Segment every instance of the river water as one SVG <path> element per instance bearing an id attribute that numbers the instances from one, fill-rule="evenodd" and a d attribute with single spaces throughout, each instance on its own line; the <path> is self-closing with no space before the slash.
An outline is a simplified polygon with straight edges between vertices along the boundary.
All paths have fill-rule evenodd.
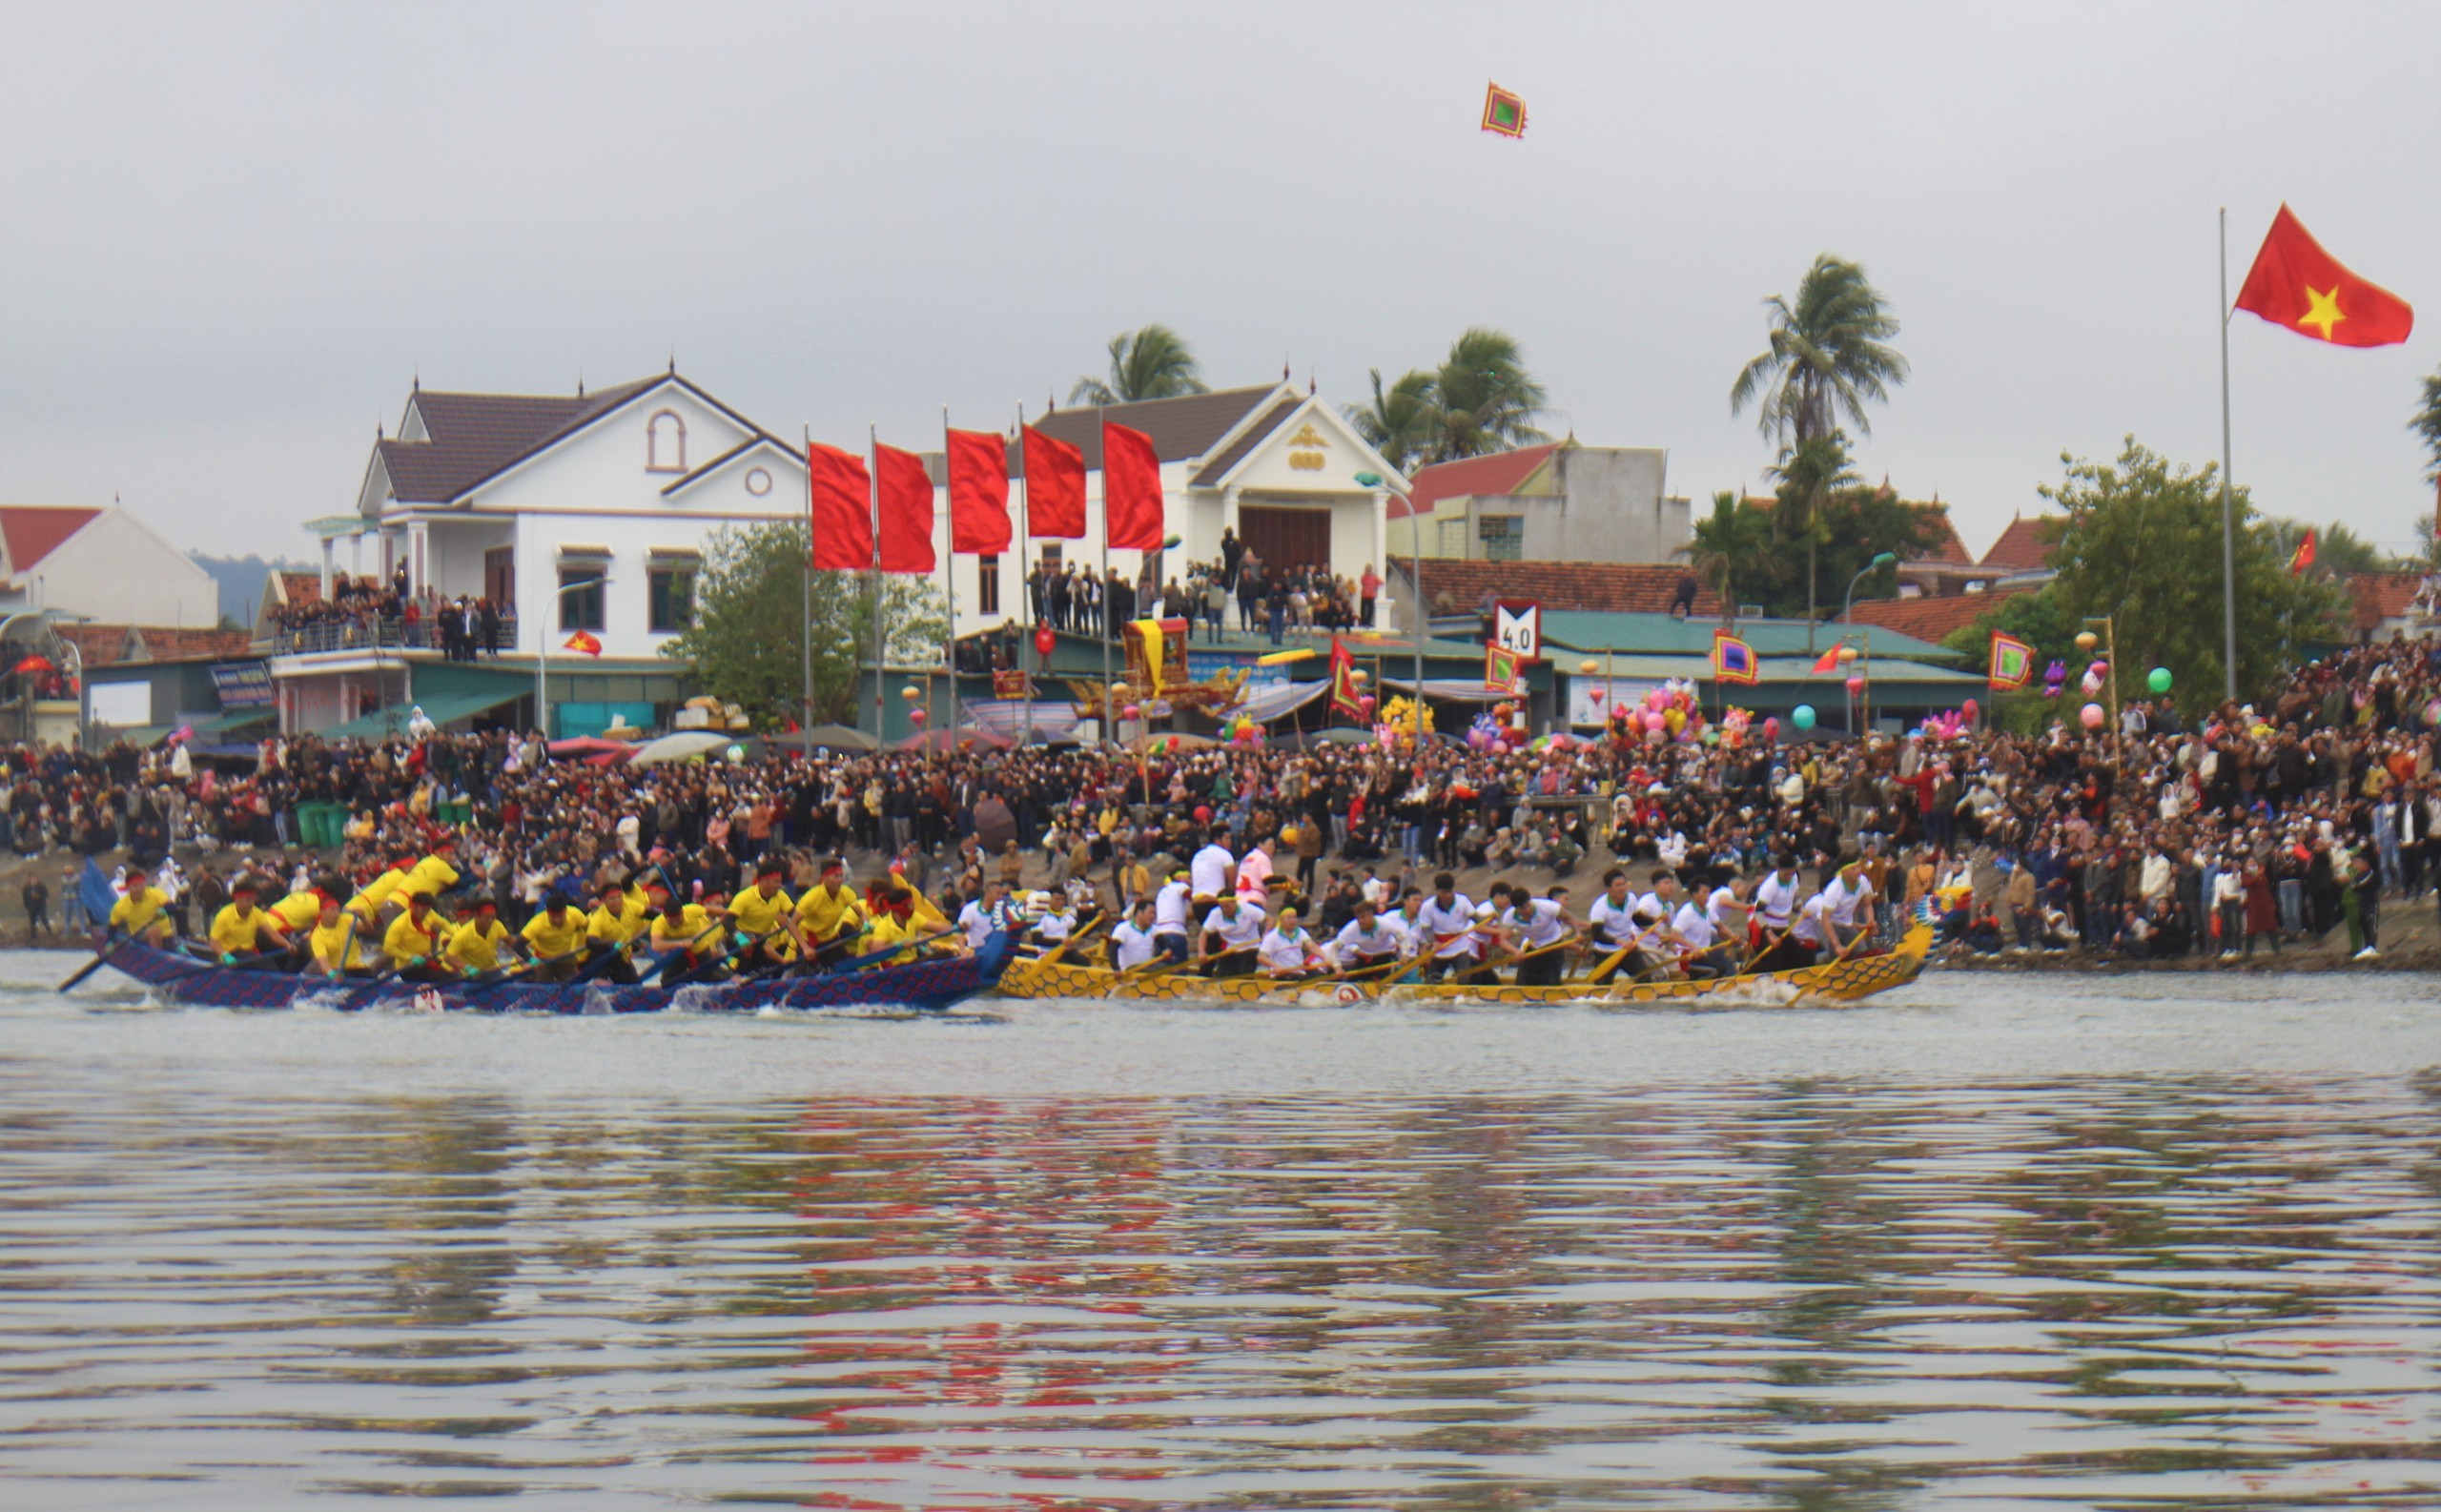
<path id="1" fill-rule="evenodd" d="M 985 1003 L 950 1021 L 859 1017 L 503 1019 L 151 1010 L 124 981 L 52 994 L 72 957 L 0 953 L 0 1507 L 252 1508 L 480 1495 L 584 1509 L 772 1502 L 825 1508 L 1934 1508 L 2435 1506 L 2441 1496 L 2441 1004 L 2425 977 L 1939 977 L 1851 1011 L 1283 1010 Z"/>

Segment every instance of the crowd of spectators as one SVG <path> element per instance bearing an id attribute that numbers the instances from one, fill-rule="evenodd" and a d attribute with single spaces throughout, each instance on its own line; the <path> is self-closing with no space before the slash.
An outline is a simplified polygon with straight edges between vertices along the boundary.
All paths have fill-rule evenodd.
<path id="1" fill-rule="evenodd" d="M 378 577 L 335 575 L 330 596 L 297 600 L 274 606 L 269 619 L 279 649 L 293 651 L 377 645 L 440 649 L 449 661 L 474 661 L 480 656 L 496 656 L 506 647 L 508 626 L 500 607 L 485 596 L 443 596 L 428 585 L 420 593 L 409 589 L 403 566 L 386 587 Z"/>

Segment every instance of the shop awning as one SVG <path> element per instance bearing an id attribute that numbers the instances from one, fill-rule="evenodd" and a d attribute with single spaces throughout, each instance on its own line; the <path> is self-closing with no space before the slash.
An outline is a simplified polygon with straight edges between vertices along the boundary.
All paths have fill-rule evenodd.
<path id="1" fill-rule="evenodd" d="M 1230 712 L 1232 716 L 1241 714 L 1262 724 L 1282 718 L 1326 694 L 1330 685 L 1327 681 L 1313 681 L 1258 685 L 1248 689 L 1238 708 Z"/>
<path id="2" fill-rule="evenodd" d="M 327 739 L 377 739 L 393 734 L 404 735 L 415 707 L 420 706 L 434 725 L 445 728 L 454 723 L 475 717 L 517 701 L 530 690 L 520 687 L 503 690 L 498 688 L 441 696 L 391 706 L 359 718 L 320 733 Z"/>
<path id="3" fill-rule="evenodd" d="M 1439 679 L 1426 678 L 1423 690 L 1427 699 L 1446 702 L 1489 704 L 1506 701 L 1517 696 L 1506 691 L 1489 688 L 1479 679 Z M 1410 692 L 1414 686 L 1412 682 L 1385 677 L 1382 681 L 1384 687 L 1396 692 Z"/>

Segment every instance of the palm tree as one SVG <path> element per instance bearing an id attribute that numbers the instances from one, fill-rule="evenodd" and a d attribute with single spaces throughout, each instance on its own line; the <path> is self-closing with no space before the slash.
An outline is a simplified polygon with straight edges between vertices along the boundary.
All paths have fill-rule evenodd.
<path id="1" fill-rule="evenodd" d="M 1520 345 L 1508 334 L 1477 326 L 1463 333 L 1432 380 L 1437 435 L 1430 454 L 1438 461 L 1507 450 L 1549 439 L 1531 422 L 1547 402 L 1546 390 L 1525 370 Z"/>
<path id="2" fill-rule="evenodd" d="M 1910 371 L 1906 359 L 1886 343 L 1900 328 L 1859 265 L 1825 254 L 1817 257 L 1800 283 L 1795 306 L 1776 294 L 1763 302 L 1770 313 L 1769 350 L 1745 364 L 1730 394 L 1733 415 L 1757 400 L 1760 429 L 1769 439 L 1801 444 L 1832 435 L 1843 411 L 1863 435 L 1871 434 L 1865 400 L 1887 401 L 1889 388 L 1904 382 Z"/>
<path id="3" fill-rule="evenodd" d="M 1344 411 L 1359 434 L 1401 474 L 1408 474 L 1416 461 L 1429 454 L 1438 433 L 1435 375 L 1422 370 L 1409 370 L 1385 391 L 1380 369 L 1370 369 L 1372 399 L 1369 405 L 1346 405 Z"/>
<path id="4" fill-rule="evenodd" d="M 1825 435 L 1789 445 L 1770 472 L 1778 481 L 1779 507 L 1774 516 L 1784 536 L 1801 531 L 1806 544 L 1808 654 L 1815 650 L 1815 626 L 1818 615 L 1816 571 L 1822 505 L 1833 493 L 1859 485 L 1849 460 L 1844 433 L 1835 428 Z"/>
<path id="5" fill-rule="evenodd" d="M 1187 341 L 1168 327 L 1153 322 L 1132 333 L 1124 332 L 1111 338 L 1108 347 L 1110 365 L 1108 381 L 1089 377 L 1079 378 L 1068 399 L 1072 405 L 1129 402 L 1208 392 Z"/>
<path id="6" fill-rule="evenodd" d="M 2419 437 L 2426 448 L 2431 464 L 2426 478 L 2441 485 L 2441 370 L 2421 379 L 2421 405 L 2410 423 L 2410 429 Z"/>
<path id="7" fill-rule="evenodd" d="M 1714 591 L 1720 602 L 1722 624 L 1734 625 L 1736 612 L 1732 574 L 1739 563 L 1759 561 L 1768 550 L 1762 535 L 1770 527 L 1770 518 L 1759 510 L 1747 507 L 1736 491 L 1715 492 L 1711 516 L 1693 521 L 1691 541 L 1676 553 L 1687 557 L 1696 577 Z"/>

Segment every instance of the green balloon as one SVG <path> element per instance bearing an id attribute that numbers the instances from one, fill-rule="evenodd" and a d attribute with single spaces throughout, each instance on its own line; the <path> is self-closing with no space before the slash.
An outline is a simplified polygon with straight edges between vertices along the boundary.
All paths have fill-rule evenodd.
<path id="1" fill-rule="evenodd" d="M 2156 694 L 2163 694 L 2169 691 L 2173 683 L 2173 677 L 2169 668 L 2157 666 L 2150 671 L 2147 681 L 2150 690 Z"/>
<path id="2" fill-rule="evenodd" d="M 1810 730 L 1815 726 L 1816 720 L 1815 710 L 1809 705 L 1798 705 L 1792 711 L 1792 723 L 1798 731 Z"/>

